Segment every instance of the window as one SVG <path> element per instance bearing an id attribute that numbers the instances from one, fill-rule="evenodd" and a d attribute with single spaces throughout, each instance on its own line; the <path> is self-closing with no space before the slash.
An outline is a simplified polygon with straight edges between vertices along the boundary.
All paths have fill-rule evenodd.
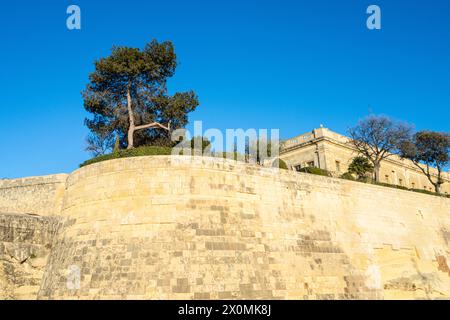
<path id="1" fill-rule="evenodd" d="M 335 161 L 336 166 L 336 170 L 337 172 L 341 172 L 340 161 Z"/>
<path id="2" fill-rule="evenodd" d="M 412 181 L 411 186 L 414 190 L 415 186 L 415 183 L 413 182 Z"/>
<path id="3" fill-rule="evenodd" d="M 403 179 L 399 179 L 399 185 L 402 186 L 403 186 Z"/>
<path id="4" fill-rule="evenodd" d="M 389 182 L 389 175 L 385 175 L 385 179 L 388 184 Z"/>

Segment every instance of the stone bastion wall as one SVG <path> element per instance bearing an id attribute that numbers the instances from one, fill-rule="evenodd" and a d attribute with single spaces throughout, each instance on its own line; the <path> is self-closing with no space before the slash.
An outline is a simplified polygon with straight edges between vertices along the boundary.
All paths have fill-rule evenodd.
<path id="1" fill-rule="evenodd" d="M 9 198 L 0 200 L 0 209 L 7 213 L 32 213 L 48 216 L 33 219 L 50 219 L 51 223 L 35 222 L 38 234 L 52 234 L 50 244 L 44 236 L 36 243 L 44 246 L 41 255 L 46 260 L 40 285 L 29 290 L 23 285 L 20 291 L 40 299 L 395 299 L 450 298 L 450 199 L 337 179 L 253 166 L 232 161 L 209 158 L 156 156 L 120 159 L 95 164 L 77 170 L 47 192 L 25 185 L 22 200 L 20 189 L 5 192 Z M 0 220 L 0 242 L 3 233 L 16 234 L 22 224 L 7 222 L 3 228 Z M 18 245 L 25 240 L 9 236 L 9 242 Z M 0 198 L 5 194 L 0 181 Z M 18 209 L 13 212 L 14 202 L 17 198 Z"/>
<path id="2" fill-rule="evenodd" d="M 61 208 L 65 189 L 65 185 L 68 174 L 58 174 L 49 176 L 22 178 L 23 179 L 0 180 L 0 213 L 16 213 L 29 214 L 31 213 L 44 216 L 57 215 L 61 212 Z"/>

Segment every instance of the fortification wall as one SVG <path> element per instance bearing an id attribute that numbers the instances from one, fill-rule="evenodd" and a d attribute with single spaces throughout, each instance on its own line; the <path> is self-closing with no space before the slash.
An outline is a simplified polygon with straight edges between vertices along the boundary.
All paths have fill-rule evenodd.
<path id="1" fill-rule="evenodd" d="M 231 299 L 331 299 L 450 298 L 450 199 L 336 179 L 256 167 L 230 161 L 209 158 L 171 157 L 164 156 L 121 159 L 99 163 L 79 169 L 69 176 L 61 216 L 65 223 L 56 239 L 38 296 L 42 299 Z M 68 270 L 80 270 L 80 287 L 67 286 Z"/>
<path id="2" fill-rule="evenodd" d="M 68 174 L 53 175 L 9 180 L 0 180 L 0 213 L 30 214 L 31 213 L 44 216 L 55 215 L 60 214 L 65 188 L 65 184 Z"/>
<path id="3" fill-rule="evenodd" d="M 51 245 L 58 226 L 58 219 L 49 217 L 41 217 L 22 214 L 0 214 L 0 300 L 9 299 L 36 299 L 42 280 L 43 275 L 51 249 Z"/>

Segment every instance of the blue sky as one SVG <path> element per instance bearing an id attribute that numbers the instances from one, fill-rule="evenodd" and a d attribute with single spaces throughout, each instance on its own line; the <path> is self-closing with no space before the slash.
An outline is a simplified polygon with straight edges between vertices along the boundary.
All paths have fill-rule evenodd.
<path id="1" fill-rule="evenodd" d="M 108 1 L 104 0 L 35 1 L 2 1 L 0 8 L 0 135 L 0 179 L 71 171 L 91 156 L 84 151 L 87 131 L 83 123 L 85 116 L 80 92 L 84 89 L 95 60 L 109 54 L 112 45 L 141 46 L 152 39 L 174 41 L 179 60 L 179 67 L 169 86 L 171 92 L 193 89 L 199 96 L 201 105 L 190 117 L 191 121 L 202 120 L 205 128 L 280 128 L 281 138 L 289 138 L 323 124 L 333 130 L 343 133 L 360 118 L 371 112 L 385 114 L 415 124 L 417 129 L 430 129 L 450 132 L 450 0 L 383 1 L 335 0 L 221 1 L 159 1 L 147 0 Z M 66 8 L 71 4 L 80 5 L 82 12 L 82 31 L 69 31 L 66 27 Z M 382 31 L 371 31 L 366 28 L 366 8 L 371 4 L 380 5 L 382 12 Z"/>

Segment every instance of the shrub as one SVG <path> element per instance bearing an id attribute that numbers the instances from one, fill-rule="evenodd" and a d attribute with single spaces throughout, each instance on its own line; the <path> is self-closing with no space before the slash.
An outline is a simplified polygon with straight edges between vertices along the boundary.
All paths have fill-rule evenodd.
<path id="1" fill-rule="evenodd" d="M 312 174 L 324 176 L 331 177 L 331 173 L 329 171 L 322 169 L 314 167 L 304 167 L 306 168 L 301 168 L 299 172 L 309 173 Z"/>
<path id="2" fill-rule="evenodd" d="M 171 155 L 172 149 L 168 147 L 164 147 L 144 146 L 146 147 L 141 147 L 133 149 L 127 150 L 120 150 L 116 152 L 109 154 L 96 157 L 92 159 L 86 161 L 79 166 L 82 167 L 95 163 L 114 159 L 132 157 L 144 156 L 159 155 Z"/>
<path id="3" fill-rule="evenodd" d="M 393 188 L 397 189 L 406 190 L 410 190 L 410 189 L 404 186 L 390 184 L 386 183 L 378 182 L 372 180 L 372 181 L 368 183 L 372 183 L 372 184 L 381 186 Z"/>
<path id="4" fill-rule="evenodd" d="M 373 173 L 374 169 L 374 167 L 369 161 L 366 157 L 359 156 L 354 158 L 353 159 L 348 168 L 348 172 L 351 174 L 355 174 L 358 180 L 361 181 L 365 179 L 366 179 L 369 174 Z"/>
<path id="5" fill-rule="evenodd" d="M 354 181 L 356 180 L 352 174 L 348 172 L 345 173 L 340 176 L 341 179 L 351 180 Z"/>
<path id="6" fill-rule="evenodd" d="M 282 169 L 288 170 L 288 166 L 287 166 L 286 162 L 281 159 L 279 159 L 279 168 Z"/>
<path id="7" fill-rule="evenodd" d="M 284 160 L 277 158 L 279 159 L 277 159 L 272 163 L 272 167 L 276 167 L 277 163 L 278 163 L 278 168 L 288 170 L 288 167 Z"/>
<path id="8" fill-rule="evenodd" d="M 430 191 L 422 189 L 410 189 L 408 190 L 412 191 L 425 194 L 437 196 L 441 196 L 445 197 L 450 198 L 450 195 L 446 194 L 440 194 Z"/>

